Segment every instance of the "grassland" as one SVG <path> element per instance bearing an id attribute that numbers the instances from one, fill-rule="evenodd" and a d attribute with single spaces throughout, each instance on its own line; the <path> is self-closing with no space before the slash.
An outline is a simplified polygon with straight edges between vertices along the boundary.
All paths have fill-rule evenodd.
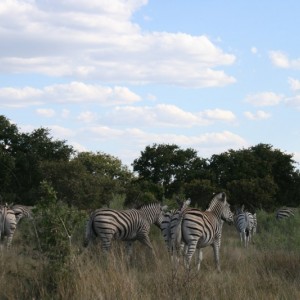
<path id="1" fill-rule="evenodd" d="M 258 215 L 258 232 L 254 238 L 255 243 L 249 245 L 248 249 L 242 248 L 237 232 L 233 226 L 224 225 L 221 252 L 221 274 L 216 271 L 213 258 L 213 252 L 210 247 L 204 249 L 204 259 L 198 274 L 193 266 L 188 272 L 181 266 L 174 270 L 159 231 L 153 228 L 151 236 L 157 257 L 156 261 L 142 245 L 135 242 L 133 256 L 129 262 L 126 256 L 122 242 L 115 242 L 109 255 L 102 254 L 98 244 L 85 250 L 81 246 L 81 231 L 74 235 L 72 242 L 72 258 L 59 272 L 54 272 L 46 258 L 36 249 L 31 246 L 30 240 L 26 240 L 26 235 L 30 228 L 30 224 L 21 225 L 25 228 L 18 228 L 11 250 L 2 249 L 0 256 L 0 299 L 70 299 L 74 300 L 97 299 L 156 299 L 283 299 L 292 300 L 300 299 L 300 215 L 298 214 L 293 218 L 277 223 L 273 215 L 269 215 L 262 211 Z"/>

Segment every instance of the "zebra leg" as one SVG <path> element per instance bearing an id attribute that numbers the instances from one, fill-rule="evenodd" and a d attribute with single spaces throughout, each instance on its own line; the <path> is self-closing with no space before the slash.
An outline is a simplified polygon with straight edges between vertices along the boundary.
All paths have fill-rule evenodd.
<path id="1" fill-rule="evenodd" d="M 196 255 L 197 269 L 197 271 L 199 271 L 201 266 L 201 263 L 203 259 L 203 256 L 202 249 L 200 248 L 197 249 L 198 255 Z"/>
<path id="2" fill-rule="evenodd" d="M 111 244 L 111 241 L 113 236 L 110 234 L 100 234 L 101 246 L 103 252 L 109 252 Z"/>
<path id="3" fill-rule="evenodd" d="M 153 247 L 149 238 L 148 235 L 144 235 L 143 237 L 139 238 L 139 241 L 150 249 L 152 254 L 155 259 L 156 259 L 156 255 L 154 251 Z"/>
<path id="4" fill-rule="evenodd" d="M 129 258 L 132 256 L 132 241 L 126 241 L 126 251 Z"/>
<path id="5" fill-rule="evenodd" d="M 197 240 L 195 240 L 191 241 L 188 245 L 188 247 L 187 254 L 185 256 L 185 267 L 189 269 L 190 267 L 191 260 L 194 253 L 195 253 L 197 242 Z"/>
<path id="6" fill-rule="evenodd" d="M 220 246 L 219 248 L 219 243 L 220 242 L 216 241 L 211 245 L 213 246 L 214 254 L 215 261 L 216 267 L 218 272 L 221 272 L 220 263 L 219 256 L 219 252 Z"/>

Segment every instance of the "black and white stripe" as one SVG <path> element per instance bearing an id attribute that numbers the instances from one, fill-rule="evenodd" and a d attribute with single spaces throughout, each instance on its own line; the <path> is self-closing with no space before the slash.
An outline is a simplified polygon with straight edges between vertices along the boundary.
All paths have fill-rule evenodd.
<path id="1" fill-rule="evenodd" d="M 0 239 L 2 242 L 5 238 L 7 247 L 10 247 L 12 242 L 13 236 L 16 229 L 17 224 L 15 215 L 14 211 L 10 209 L 7 205 L 1 205 L 0 208 Z"/>
<path id="2" fill-rule="evenodd" d="M 256 229 L 257 220 L 256 219 L 256 213 L 255 216 L 249 212 L 243 210 L 245 209 L 242 208 L 238 209 L 236 214 L 234 217 L 234 223 L 237 230 L 240 236 L 241 244 L 243 245 L 244 243 L 245 248 L 247 248 L 250 241 L 251 241 L 252 235 Z"/>
<path id="3" fill-rule="evenodd" d="M 116 210 L 105 208 L 96 210 L 91 214 L 87 224 L 84 245 L 87 246 L 91 240 L 97 237 L 99 238 L 101 242 L 102 250 L 109 251 L 113 239 L 119 239 L 127 242 L 127 249 L 131 254 L 131 245 L 133 241 L 137 240 L 151 249 L 154 254 L 153 249 L 149 236 L 149 233 L 151 224 L 156 224 L 159 228 L 163 219 L 163 211 L 167 208 L 162 206 L 158 203 L 152 203 L 141 207 L 140 209 Z"/>
<path id="4" fill-rule="evenodd" d="M 172 237 L 174 234 L 174 230 L 178 223 L 178 222 L 181 212 L 189 206 L 191 201 L 190 199 L 187 200 L 181 203 L 179 203 L 180 207 L 181 208 L 175 209 L 173 209 L 164 213 L 163 218 L 161 225 L 161 231 L 165 242 L 169 253 L 173 254 L 172 245 Z M 183 249 L 184 245 L 182 245 Z"/>
<path id="5" fill-rule="evenodd" d="M 14 211 L 16 218 L 16 222 L 19 223 L 19 221 L 23 218 L 27 218 L 32 219 L 32 212 L 33 206 L 28 206 L 16 204 L 17 205 L 12 205 L 10 208 Z"/>
<path id="6" fill-rule="evenodd" d="M 233 215 L 230 210 L 230 206 L 226 199 L 226 193 L 220 193 L 215 195 L 211 201 L 208 209 L 205 212 L 195 208 L 188 208 L 184 210 L 177 226 L 174 243 L 178 254 L 178 250 L 182 241 L 187 245 L 187 251 L 184 256 L 185 258 L 185 264 L 188 268 L 190 265 L 191 259 L 197 248 L 198 251 L 198 262 L 197 269 L 200 269 L 202 258 L 202 248 L 206 247 L 210 245 L 213 247 L 216 266 L 218 271 L 220 271 L 219 252 L 221 244 L 221 240 L 223 221 L 230 223 L 233 223 Z"/>
<path id="7" fill-rule="evenodd" d="M 296 211 L 296 209 L 291 207 L 282 207 L 276 211 L 276 215 L 275 215 L 277 220 L 279 220 L 293 216 L 294 216 L 294 215 Z"/>

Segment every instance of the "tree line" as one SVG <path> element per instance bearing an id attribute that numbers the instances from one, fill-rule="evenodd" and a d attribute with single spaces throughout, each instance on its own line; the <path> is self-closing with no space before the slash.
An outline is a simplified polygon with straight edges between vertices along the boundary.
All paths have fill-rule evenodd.
<path id="1" fill-rule="evenodd" d="M 122 200 L 128 208 L 155 201 L 163 201 L 171 206 L 176 203 L 177 198 L 185 199 L 191 197 L 191 205 L 205 209 L 214 193 L 224 191 L 228 194 L 229 200 L 232 205 L 244 204 L 250 210 L 262 209 L 271 210 L 279 206 L 299 206 L 300 198 L 300 174 L 293 159 L 293 155 L 285 153 L 268 144 L 261 143 L 246 149 L 232 150 L 206 158 L 199 157 L 196 150 L 191 148 L 183 149 L 174 144 L 155 144 L 147 146 L 132 163 L 132 170 L 122 164 L 121 160 L 109 154 L 101 152 L 78 152 L 64 140 L 53 139 L 48 128 L 38 128 L 29 133 L 23 133 L 3 115 L 0 115 L 0 190 L 1 202 L 16 203 L 27 205 L 37 205 L 41 198 L 41 183 L 46 182 L 54 189 L 59 200 L 78 209 L 93 209 L 105 206 L 109 206 L 115 201 Z"/>

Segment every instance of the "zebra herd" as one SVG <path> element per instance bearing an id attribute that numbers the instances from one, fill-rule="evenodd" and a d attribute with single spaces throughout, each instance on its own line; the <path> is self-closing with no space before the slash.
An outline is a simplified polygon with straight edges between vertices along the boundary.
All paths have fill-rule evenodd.
<path id="1" fill-rule="evenodd" d="M 160 228 L 167 249 L 171 256 L 174 266 L 177 266 L 180 256 L 182 256 L 186 269 L 190 267 L 192 257 L 196 254 L 197 268 L 199 271 L 203 257 L 202 249 L 210 245 L 213 249 L 215 262 L 217 270 L 220 271 L 220 251 L 223 223 L 234 224 L 240 236 L 241 244 L 247 248 L 257 229 L 257 220 L 256 213 L 251 213 L 245 210 L 243 206 L 239 208 L 233 213 L 227 200 L 226 194 L 223 192 L 213 196 L 208 208 L 204 211 L 196 208 L 189 207 L 191 200 L 189 199 L 178 204 L 178 209 L 168 210 L 167 206 L 163 206 L 159 203 L 155 203 L 144 205 L 138 209 L 116 210 L 106 208 L 98 209 L 92 212 L 89 217 L 85 229 L 84 247 L 88 246 L 90 242 L 98 238 L 100 238 L 102 250 L 108 252 L 111 247 L 112 240 L 115 239 L 121 240 L 126 242 L 126 248 L 130 258 L 132 251 L 132 244 L 136 239 L 150 249 L 155 258 L 155 253 L 149 237 L 150 227 L 153 223 Z M 6 237 L 7 248 L 11 245 L 14 233 L 20 220 L 25 217 L 32 218 L 32 207 L 21 205 L 6 205 L 0 205 L 0 237 L 2 241 Z M 276 213 L 276 219 L 280 220 L 295 215 L 295 209 L 287 207 L 282 207 Z"/>

